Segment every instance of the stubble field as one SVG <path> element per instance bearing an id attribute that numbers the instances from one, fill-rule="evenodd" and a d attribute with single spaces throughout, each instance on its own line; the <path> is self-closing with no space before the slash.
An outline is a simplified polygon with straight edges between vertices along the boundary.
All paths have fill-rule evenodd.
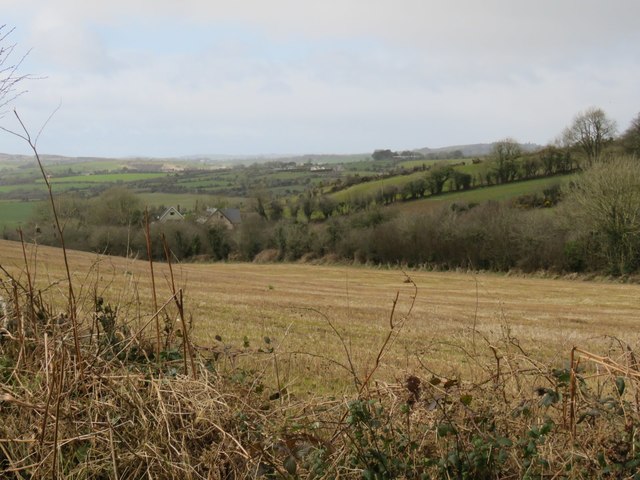
<path id="1" fill-rule="evenodd" d="M 347 266 L 325 266 L 302 264 L 216 264 L 174 264 L 175 285 L 184 289 L 185 309 L 193 327 L 192 339 L 199 346 L 226 352 L 220 359 L 224 364 L 273 373 L 277 361 L 277 381 L 288 390 L 308 394 L 339 394 L 353 388 L 351 365 L 361 378 L 371 370 L 393 323 L 394 329 L 376 372 L 376 380 L 392 382 L 417 369 L 441 376 L 469 378 L 480 372 L 477 360 L 498 357 L 504 341 L 521 349 L 525 357 L 561 368 L 568 360 L 573 345 L 602 354 L 619 348 L 618 339 L 636 346 L 639 339 L 640 285 L 466 273 L 411 271 Z M 130 319 L 132 329 L 151 318 L 153 312 L 149 264 L 145 261 L 69 252 L 70 265 L 75 279 L 76 294 L 84 312 L 91 313 L 95 294 L 104 297 L 106 302 L 119 307 L 119 316 Z M 45 296 L 64 309 L 66 290 L 61 250 L 55 248 L 27 246 L 29 266 Z M 21 244 L 0 240 L 0 265 L 21 281 L 26 281 Z M 168 265 L 154 263 L 159 305 L 170 297 Z"/>

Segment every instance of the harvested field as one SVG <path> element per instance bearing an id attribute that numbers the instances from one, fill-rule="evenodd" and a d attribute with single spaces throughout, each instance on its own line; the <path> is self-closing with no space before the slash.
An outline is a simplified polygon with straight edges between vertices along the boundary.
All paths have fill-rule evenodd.
<path id="1" fill-rule="evenodd" d="M 377 378 L 391 382 L 404 372 L 425 366 L 442 376 L 472 375 L 475 370 L 474 358 L 494 355 L 489 347 L 500 338 L 513 338 L 528 354 L 540 361 L 561 366 L 568 360 L 572 346 L 603 353 L 616 346 L 616 338 L 637 346 L 639 335 L 637 326 L 640 316 L 640 286 L 605 282 L 528 278 L 491 274 L 450 273 L 377 269 L 347 266 L 322 266 L 303 264 L 218 264 L 174 264 L 177 285 L 184 288 L 186 310 L 192 320 L 194 340 L 201 347 L 217 346 L 216 335 L 221 337 L 228 350 L 240 355 L 228 361 L 261 362 L 260 355 L 244 355 L 264 347 L 264 337 L 269 337 L 281 357 L 280 381 L 288 384 L 294 392 L 335 393 L 351 388 L 346 349 L 360 376 L 370 369 L 388 333 L 394 300 L 398 293 L 393 322 L 398 326 L 409 311 L 417 288 L 415 303 L 399 334 L 392 336 L 390 346 L 383 356 Z M 77 295 L 86 310 L 92 309 L 94 292 L 135 319 L 152 311 L 149 265 L 143 261 L 70 252 L 71 268 L 82 291 Z M 65 294 L 62 256 L 58 249 L 46 247 L 30 247 L 31 265 L 42 287 L 49 286 L 44 294 L 54 301 Z M 0 246 L 0 264 L 14 275 L 24 270 L 20 243 L 1 241 Z M 169 295 L 167 265 L 155 264 L 158 296 L 162 303 Z"/>
<path id="2" fill-rule="evenodd" d="M 75 294 L 69 291 L 60 249 L 25 246 L 25 263 L 21 243 L 0 242 L 0 459 L 0 478 L 89 478 L 315 478 L 632 478 L 640 465 L 636 425 L 640 425 L 640 376 L 636 354 L 637 285 L 449 273 L 409 272 L 340 266 L 228 264 L 179 265 L 155 264 L 159 310 L 153 306 L 148 262 L 69 252 Z M 184 287 L 187 317 L 181 316 Z"/>

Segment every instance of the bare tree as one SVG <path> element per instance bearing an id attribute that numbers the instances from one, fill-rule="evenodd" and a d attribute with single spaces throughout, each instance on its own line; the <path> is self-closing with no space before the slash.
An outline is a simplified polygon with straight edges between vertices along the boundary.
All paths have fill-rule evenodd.
<path id="1" fill-rule="evenodd" d="M 6 113 L 4 109 L 14 100 L 26 91 L 18 89 L 19 84 L 23 81 L 32 77 L 28 74 L 19 74 L 18 70 L 29 52 L 25 54 L 13 61 L 16 45 L 15 43 L 10 43 L 9 38 L 15 28 L 8 28 L 5 23 L 0 26 L 0 118 Z"/>
<path id="2" fill-rule="evenodd" d="M 605 112 L 601 108 L 592 107 L 578 114 L 574 119 L 572 124 L 563 131 L 563 139 L 568 145 L 575 146 L 583 150 L 587 157 L 587 162 L 590 165 L 600 159 L 604 146 L 609 142 L 613 140 L 617 130 L 616 122 L 612 119 L 608 118 Z"/>

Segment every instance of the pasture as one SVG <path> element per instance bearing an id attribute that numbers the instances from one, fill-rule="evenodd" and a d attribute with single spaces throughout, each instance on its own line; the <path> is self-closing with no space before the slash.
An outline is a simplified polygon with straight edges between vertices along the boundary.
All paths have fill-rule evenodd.
<path id="1" fill-rule="evenodd" d="M 204 205 L 208 207 L 221 205 L 236 206 L 241 204 L 247 200 L 242 197 L 238 197 L 218 196 L 205 194 L 187 193 L 144 192 L 137 195 L 144 204 L 151 207 L 164 206 L 174 206 L 179 205 L 181 209 L 194 210 L 197 202 L 200 206 Z"/>
<path id="2" fill-rule="evenodd" d="M 524 278 L 493 274 L 411 271 L 348 266 L 325 266 L 302 264 L 192 264 L 173 265 L 177 285 L 184 288 L 186 309 L 193 326 L 193 341 L 201 347 L 217 346 L 216 334 L 233 353 L 223 361 L 263 370 L 273 363 L 274 356 L 259 352 L 267 336 L 278 357 L 279 379 L 290 391 L 306 394 L 345 392 L 352 388 L 349 359 L 360 376 L 371 370 L 393 322 L 395 328 L 375 378 L 388 382 L 400 379 L 405 373 L 424 368 L 440 376 L 470 379 L 477 371 L 477 361 L 493 358 L 492 346 L 507 338 L 534 359 L 561 368 L 568 360 L 572 346 L 603 353 L 616 346 L 616 337 L 636 346 L 640 335 L 636 326 L 640 312 L 640 285 L 541 278 Z M 76 282 L 81 308 L 91 312 L 94 295 L 103 296 L 112 306 L 118 305 L 121 316 L 146 319 L 153 310 L 148 262 L 70 251 L 70 263 Z M 62 255 L 55 247 L 28 247 L 31 271 L 36 271 L 38 284 L 47 300 L 58 303 L 65 293 Z M 0 240 L 0 266 L 20 278 L 24 278 L 21 245 Z M 155 264 L 159 303 L 169 297 L 168 270 L 165 264 Z"/>
<path id="3" fill-rule="evenodd" d="M 399 211 L 407 213 L 416 213 L 444 204 L 457 202 L 466 203 L 479 203 L 489 201 L 504 201 L 516 198 L 522 195 L 542 193 L 544 189 L 557 185 L 564 185 L 571 181 L 571 179 L 575 178 L 575 174 L 569 174 L 514 182 L 506 184 L 477 188 L 465 191 L 456 191 L 450 192 L 446 191 L 442 194 L 413 201 L 393 204 L 389 208 L 395 211 Z"/>
<path id="4" fill-rule="evenodd" d="M 0 231 L 4 228 L 15 228 L 26 221 L 40 202 L 27 202 L 4 200 L 0 200 Z"/>
<path id="5" fill-rule="evenodd" d="M 376 180 L 354 185 L 343 190 L 337 192 L 330 195 L 335 201 L 348 201 L 354 198 L 370 195 L 374 195 L 386 187 L 394 186 L 400 189 L 405 185 L 413 181 L 425 178 L 425 172 L 417 172 L 406 175 L 399 175 L 383 179 Z"/>
<path id="6" fill-rule="evenodd" d="M 64 184 L 70 187 L 80 188 L 83 184 L 104 184 L 136 182 L 156 178 L 165 177 L 166 173 L 124 173 L 95 174 L 76 175 L 68 176 L 52 177 L 49 182 L 55 185 Z M 45 183 L 40 178 L 37 183 Z"/>

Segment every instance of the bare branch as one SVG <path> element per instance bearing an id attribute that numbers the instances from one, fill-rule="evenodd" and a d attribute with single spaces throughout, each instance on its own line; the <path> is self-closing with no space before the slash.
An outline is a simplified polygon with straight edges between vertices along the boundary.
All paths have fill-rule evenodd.
<path id="1" fill-rule="evenodd" d="M 34 145 L 37 145 L 37 143 L 43 131 L 46 127 L 49 122 L 62 106 L 62 101 L 60 101 L 57 107 L 53 110 L 49 116 L 45 121 L 38 132 L 36 136 L 34 141 Z"/>
<path id="2" fill-rule="evenodd" d="M 0 119 L 7 113 L 1 110 L 6 107 L 17 98 L 26 92 L 26 90 L 17 90 L 18 85 L 27 80 L 36 78 L 29 74 L 19 74 L 18 71 L 31 52 L 30 49 L 15 62 L 10 61 L 15 51 L 16 44 L 3 45 L 11 34 L 14 32 L 15 28 L 7 29 L 6 23 L 0 26 Z"/>

